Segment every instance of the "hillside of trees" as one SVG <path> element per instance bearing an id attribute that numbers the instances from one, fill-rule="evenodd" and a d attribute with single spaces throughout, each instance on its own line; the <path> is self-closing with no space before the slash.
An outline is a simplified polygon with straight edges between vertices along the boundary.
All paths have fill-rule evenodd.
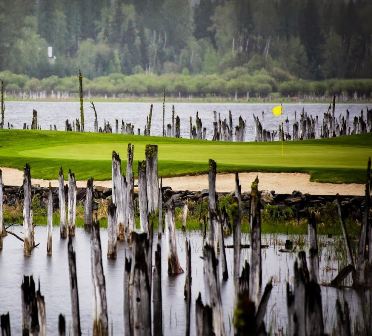
<path id="1" fill-rule="evenodd" d="M 301 80 L 306 90 L 317 91 L 309 82 L 337 78 L 372 78 L 372 1 L 366 0 L 130 0 L 1 0 L 0 5 L 0 71 L 27 76 L 35 81 L 48 78 L 76 76 L 77 69 L 81 69 L 86 78 L 111 78 L 113 74 L 139 78 L 149 75 L 148 82 L 157 82 L 157 78 L 168 78 L 160 75 L 171 74 L 187 82 L 188 91 L 193 91 L 188 81 L 192 78 L 216 79 L 216 92 L 229 90 L 246 94 L 251 86 L 258 83 L 262 92 L 281 91 L 290 91 L 293 81 Z M 48 46 L 53 47 L 53 58 L 48 57 Z M 197 90 L 197 79 L 192 79 Z M 279 88 L 283 81 L 285 87 Z M 329 84 L 322 84 L 329 89 Z M 370 94 L 370 89 L 363 88 Z"/>

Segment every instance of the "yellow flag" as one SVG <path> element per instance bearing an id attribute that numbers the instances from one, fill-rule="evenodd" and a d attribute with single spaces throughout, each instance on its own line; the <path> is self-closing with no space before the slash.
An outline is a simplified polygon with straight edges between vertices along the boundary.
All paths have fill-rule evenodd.
<path id="1" fill-rule="evenodd" d="M 272 112 L 274 116 L 281 116 L 283 111 L 283 109 L 282 105 L 278 105 L 274 107 L 273 106 Z"/>

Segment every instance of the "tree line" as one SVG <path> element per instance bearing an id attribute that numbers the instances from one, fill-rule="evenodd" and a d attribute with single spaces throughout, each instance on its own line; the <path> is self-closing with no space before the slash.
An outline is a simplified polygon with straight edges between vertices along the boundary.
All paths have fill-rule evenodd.
<path id="1" fill-rule="evenodd" d="M 234 69 L 243 69 L 252 76 L 263 69 L 273 77 L 273 72 L 281 72 L 284 77 L 281 81 L 300 79 L 307 80 L 321 80 L 329 78 L 370 78 L 372 74 L 372 27 L 369 22 L 372 15 L 372 4 L 370 0 L 66 0 L 2 0 L 0 6 L 0 71 L 9 71 L 40 79 L 52 76 L 68 77 L 76 74 L 79 68 L 90 79 L 116 73 L 128 75 L 147 74 L 157 75 L 171 73 L 181 74 L 185 76 L 202 74 L 205 78 L 212 74 L 225 77 Z M 53 57 L 48 59 L 47 46 L 53 47 Z"/>

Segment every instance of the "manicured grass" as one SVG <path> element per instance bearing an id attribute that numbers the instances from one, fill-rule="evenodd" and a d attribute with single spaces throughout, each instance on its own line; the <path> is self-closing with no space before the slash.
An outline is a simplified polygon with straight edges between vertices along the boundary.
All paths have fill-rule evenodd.
<path id="1" fill-rule="evenodd" d="M 364 183 L 368 157 L 372 155 L 372 134 L 336 138 L 330 139 L 294 142 L 285 142 L 283 148 L 281 142 L 267 143 L 234 143 L 190 140 L 155 137 L 129 136 L 125 135 L 63 132 L 12 130 L 0 130 L 0 166 L 11 167 L 22 169 L 25 163 L 30 163 L 32 176 L 36 178 L 56 179 L 58 175 L 58 170 L 61 165 L 66 173 L 70 169 L 75 172 L 77 179 L 86 179 L 91 176 L 98 180 L 111 179 L 111 154 L 113 150 L 118 151 L 125 162 L 127 143 L 135 144 L 135 161 L 144 159 L 145 144 L 159 144 L 159 175 L 164 176 L 173 176 L 206 173 L 208 169 L 208 158 L 216 160 L 219 172 L 249 171 L 292 172 L 307 172 L 311 174 L 312 180 L 337 183 L 344 182 Z M 135 164 L 134 171 L 138 170 Z"/>

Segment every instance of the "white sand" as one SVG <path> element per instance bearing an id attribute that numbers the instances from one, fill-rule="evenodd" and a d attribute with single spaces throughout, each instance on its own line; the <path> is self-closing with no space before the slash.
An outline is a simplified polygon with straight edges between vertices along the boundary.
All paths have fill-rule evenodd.
<path id="1" fill-rule="evenodd" d="M 364 195 L 364 185 L 360 184 L 337 184 L 310 182 L 310 175 L 301 173 L 253 173 L 241 173 L 239 174 L 242 191 L 248 191 L 253 180 L 258 176 L 260 189 L 269 191 L 273 190 L 277 193 L 291 193 L 295 190 L 304 193 L 308 193 L 316 195 L 333 195 L 337 194 L 344 195 Z M 199 175 L 197 176 L 189 176 L 166 178 L 163 179 L 163 186 L 169 186 L 174 190 L 183 190 L 198 191 L 208 188 L 208 175 Z M 23 181 L 23 172 L 19 170 L 11 168 L 1 168 L 3 172 L 3 184 L 13 186 L 21 186 Z M 235 186 L 235 174 L 219 174 L 217 177 L 217 191 L 224 192 L 229 192 L 234 190 Z M 39 179 L 32 179 L 32 184 L 47 187 L 50 181 L 53 187 L 58 187 L 58 180 L 51 181 Z M 94 186 L 111 187 L 111 181 L 95 181 Z M 86 187 L 86 181 L 77 181 L 78 187 Z"/>

